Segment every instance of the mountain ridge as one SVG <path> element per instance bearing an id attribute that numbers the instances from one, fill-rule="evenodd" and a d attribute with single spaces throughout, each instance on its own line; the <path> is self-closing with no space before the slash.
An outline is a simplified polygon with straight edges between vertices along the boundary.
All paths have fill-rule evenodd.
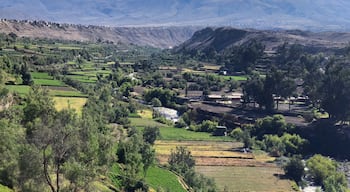
<path id="1" fill-rule="evenodd" d="M 160 48 L 170 48 L 180 44 L 191 37 L 194 32 L 201 27 L 188 26 L 154 27 L 111 27 L 87 25 L 64 24 L 42 21 L 27 21 L 29 20 L 22 21 L 2 19 L 0 21 L 0 32 L 5 33 L 14 33 L 21 37 L 42 38 L 84 41 L 96 42 L 99 41 L 106 41 L 115 43 L 134 44 L 142 46 L 150 46 Z"/>
<path id="2" fill-rule="evenodd" d="M 150 0 L 146 1 L 140 0 L 130 0 L 126 1 L 120 0 L 62 0 L 58 1 L 44 0 L 2 0 L 0 7 L 0 18 L 18 19 L 43 20 L 62 23 L 102 25 L 105 26 L 169 26 L 173 25 L 228 26 L 233 26 L 239 28 L 274 29 L 297 29 L 317 31 L 325 31 L 329 30 L 334 31 L 346 31 L 350 30 L 350 1 L 344 0 L 332 0 L 334 1 L 322 0 L 315 1 L 307 0 L 253 0 L 185 0 Z"/>
<path id="3" fill-rule="evenodd" d="M 208 27 L 194 33 L 192 37 L 180 45 L 174 48 L 175 52 L 198 50 L 199 51 L 207 50 L 213 47 L 218 53 L 232 47 L 241 45 L 247 43 L 252 40 L 256 40 L 264 45 L 267 51 L 271 51 L 276 50 L 278 46 L 284 44 L 282 43 L 298 44 L 315 49 L 335 49 L 342 48 L 349 45 L 350 39 L 350 33 L 342 32 L 314 32 L 298 30 L 283 30 L 278 31 L 270 30 L 241 29 L 230 27 Z"/>

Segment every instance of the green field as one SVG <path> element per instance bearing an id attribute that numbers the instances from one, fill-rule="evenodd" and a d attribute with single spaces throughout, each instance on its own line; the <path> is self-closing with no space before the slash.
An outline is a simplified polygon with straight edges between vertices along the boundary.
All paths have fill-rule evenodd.
<path id="1" fill-rule="evenodd" d="M 137 118 L 129 118 L 130 122 L 130 125 L 136 127 L 142 127 L 153 126 L 162 127 L 166 126 L 166 125 L 159 123 L 151 119 Z"/>
<path id="2" fill-rule="evenodd" d="M 247 80 L 247 76 L 243 76 L 245 75 L 241 76 L 219 76 L 222 77 L 226 80 L 228 80 L 232 79 L 236 81 L 246 81 Z"/>
<path id="3" fill-rule="evenodd" d="M 182 186 L 179 181 L 176 175 L 168 170 L 157 167 L 150 167 L 147 172 L 146 178 L 145 179 L 146 181 L 152 188 L 156 190 L 160 188 L 166 191 L 186 192 L 186 191 Z"/>
<path id="4" fill-rule="evenodd" d="M 82 75 L 66 75 L 66 77 L 76 80 L 83 83 L 95 83 L 97 81 L 97 77 L 86 76 Z"/>
<path id="5" fill-rule="evenodd" d="M 13 92 L 18 93 L 18 94 L 23 96 L 24 95 L 28 94 L 30 90 L 30 86 L 24 85 L 6 85 L 6 88 L 11 92 Z"/>
<path id="6" fill-rule="evenodd" d="M 180 140 L 189 141 L 232 141 L 232 138 L 230 137 L 218 136 L 213 136 L 209 133 L 201 132 L 197 132 L 191 131 L 181 128 L 166 127 L 162 127 L 161 129 L 160 127 L 160 139 L 163 140 L 177 140 L 182 141 Z"/>
<path id="7" fill-rule="evenodd" d="M 66 85 L 62 82 L 58 80 L 50 79 L 35 79 L 34 77 L 34 84 L 36 85 L 51 86 L 63 86 Z"/>
<path id="8" fill-rule="evenodd" d="M 130 122 L 131 122 L 130 125 L 136 127 L 141 130 L 145 127 L 150 126 L 155 126 L 160 127 L 160 139 L 163 140 L 179 140 L 192 141 L 190 140 L 199 141 L 232 141 L 232 137 L 217 136 L 213 136 L 209 133 L 201 132 L 196 132 L 187 130 L 182 128 L 178 128 L 170 127 L 167 125 L 159 123 L 151 119 L 143 118 L 129 118 Z"/>
<path id="9" fill-rule="evenodd" d="M 51 80 L 54 78 L 47 73 L 43 72 L 31 72 L 31 75 L 33 79 L 51 79 Z"/>
<path id="10" fill-rule="evenodd" d="M 267 192 L 293 191 L 289 180 L 279 178 L 278 175 L 283 174 L 283 172 L 280 168 L 276 167 L 249 167 L 227 166 L 196 166 L 196 171 L 203 174 L 208 177 L 214 178 L 215 181 L 221 192 L 226 188 L 229 191 L 235 192 L 244 191 Z"/>

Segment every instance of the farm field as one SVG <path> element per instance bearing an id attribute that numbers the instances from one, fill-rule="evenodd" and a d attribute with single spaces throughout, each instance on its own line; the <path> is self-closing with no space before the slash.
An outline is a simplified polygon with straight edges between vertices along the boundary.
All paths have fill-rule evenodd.
<path id="1" fill-rule="evenodd" d="M 36 79 L 34 78 L 33 80 L 35 85 L 50 86 L 64 86 L 66 85 L 62 82 L 58 80 L 50 79 Z"/>
<path id="2" fill-rule="evenodd" d="M 147 172 L 146 178 L 145 179 L 148 184 L 155 190 L 159 189 L 160 188 L 166 191 L 186 192 L 186 191 L 179 181 L 178 177 L 173 173 L 165 169 L 163 169 L 159 167 L 150 167 Z"/>
<path id="3" fill-rule="evenodd" d="M 285 179 L 280 179 L 278 176 L 282 174 L 283 176 L 283 171 L 277 167 L 256 167 L 224 166 L 196 166 L 196 171 L 214 179 L 221 192 L 225 189 L 231 192 L 247 191 L 264 192 L 278 192 L 282 191 L 284 192 L 293 191 L 290 181 Z"/>
<path id="4" fill-rule="evenodd" d="M 274 163 L 269 163 L 275 159 L 269 156 L 264 152 L 260 151 L 251 153 L 246 153 L 241 151 L 243 144 L 239 142 L 201 141 L 170 141 L 158 140 L 155 144 L 156 155 L 160 164 L 166 165 L 171 151 L 178 146 L 183 146 L 190 150 L 196 162 L 196 170 L 208 177 L 214 178 L 221 192 L 226 188 L 229 191 L 255 191 L 259 192 L 278 191 L 292 191 L 290 181 L 278 178 L 278 175 L 283 175 L 283 170 L 275 165 Z"/>
<path id="5" fill-rule="evenodd" d="M 87 100 L 87 98 L 71 97 L 53 97 L 54 103 L 55 101 L 55 106 L 56 110 L 60 111 L 61 110 L 70 108 L 75 110 L 78 114 L 81 114 L 82 109 L 85 104 Z"/>
<path id="6" fill-rule="evenodd" d="M 23 96 L 29 93 L 30 89 L 30 87 L 26 85 L 7 85 L 5 86 L 9 91 L 14 93 L 14 92 L 19 94 L 19 95 Z"/>

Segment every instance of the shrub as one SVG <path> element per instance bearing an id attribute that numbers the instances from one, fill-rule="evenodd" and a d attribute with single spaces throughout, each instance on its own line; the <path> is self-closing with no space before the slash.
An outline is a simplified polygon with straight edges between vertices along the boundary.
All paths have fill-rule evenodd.
<path id="1" fill-rule="evenodd" d="M 292 179 L 297 182 L 301 181 L 301 179 L 304 174 L 304 165 L 300 157 L 296 156 L 290 158 L 289 162 L 283 167 L 285 172 L 286 176 Z"/>
<path id="2" fill-rule="evenodd" d="M 266 147 L 266 151 L 267 151 L 273 156 L 282 156 L 285 152 L 285 146 L 281 139 L 281 138 L 276 135 L 265 135 L 263 141 Z"/>
<path id="3" fill-rule="evenodd" d="M 316 184 L 318 184 L 322 185 L 326 178 L 336 172 L 336 162 L 327 157 L 322 156 L 322 155 L 317 154 L 307 160 L 306 164 L 309 169 L 309 172 L 310 174 L 313 178 Z"/>

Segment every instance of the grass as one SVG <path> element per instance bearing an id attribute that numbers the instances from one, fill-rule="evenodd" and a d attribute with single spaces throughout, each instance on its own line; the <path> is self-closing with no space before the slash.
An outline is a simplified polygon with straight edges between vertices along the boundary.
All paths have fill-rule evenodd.
<path id="1" fill-rule="evenodd" d="M 189 141 L 232 141 L 232 138 L 228 137 L 220 136 L 213 136 L 209 133 L 201 132 L 197 132 L 191 131 L 181 128 L 165 127 L 161 127 L 160 130 L 161 137 L 159 138 L 162 140 L 180 140 Z"/>
<path id="2" fill-rule="evenodd" d="M 20 95 L 23 95 L 21 96 L 28 94 L 30 90 L 30 86 L 24 85 L 6 85 L 6 87 L 10 92 L 17 93 Z"/>
<path id="3" fill-rule="evenodd" d="M 70 91 L 58 90 L 54 90 L 50 89 L 49 92 L 50 95 L 53 96 L 68 97 L 87 97 L 86 95 L 81 93 L 77 91 Z"/>
<path id="4" fill-rule="evenodd" d="M 55 106 L 56 110 L 60 111 L 61 110 L 70 108 L 75 110 L 78 114 L 81 114 L 82 109 L 85 104 L 87 100 L 87 98 L 69 97 L 53 97 L 54 103 L 55 101 Z"/>
<path id="5" fill-rule="evenodd" d="M 186 192 L 186 191 L 182 186 L 179 181 L 176 175 L 168 170 L 157 167 L 150 167 L 147 172 L 146 178 L 145 179 L 148 184 L 154 189 L 158 189 L 160 188 L 166 191 Z"/>
<path id="6" fill-rule="evenodd" d="M 13 192 L 13 190 L 12 190 L 7 187 L 0 184 L 0 192 Z"/>
<path id="7" fill-rule="evenodd" d="M 50 79 L 35 79 L 34 77 L 34 84 L 38 85 L 49 86 L 63 86 L 66 85 L 62 82 L 58 80 Z"/>
<path id="8" fill-rule="evenodd" d="M 160 140 L 169 140 L 190 141 L 232 141 L 232 137 L 217 136 L 213 136 L 209 133 L 201 132 L 197 132 L 191 131 L 181 128 L 176 128 L 163 124 L 157 122 L 152 119 L 145 118 L 141 118 L 129 117 L 130 123 L 130 125 L 142 130 L 145 127 L 149 126 L 153 126 L 160 127 Z"/>
<path id="9" fill-rule="evenodd" d="M 144 109 L 142 110 L 138 110 L 137 113 L 141 118 L 150 119 L 152 119 L 153 115 L 153 111 L 149 109 Z"/>
<path id="10" fill-rule="evenodd" d="M 281 179 L 277 176 L 284 173 L 280 168 L 276 167 L 248 167 L 226 166 L 196 166 L 196 171 L 205 175 L 205 176 L 213 178 L 218 186 L 220 191 L 223 191 L 225 188 L 229 191 L 248 191 L 263 192 L 292 191 L 291 184 L 289 180 Z"/>
<path id="11" fill-rule="evenodd" d="M 31 75 L 33 79 L 48 79 L 52 80 L 54 78 L 48 74 L 49 73 L 41 72 L 31 72 Z"/>
<path id="12" fill-rule="evenodd" d="M 247 80 L 247 76 L 243 76 L 245 75 L 241 76 L 220 76 L 222 77 L 226 80 L 234 79 L 236 81 L 246 81 Z"/>
<path id="13" fill-rule="evenodd" d="M 93 76 L 95 77 L 80 75 L 66 75 L 66 77 L 68 77 L 72 79 L 76 80 L 83 83 L 95 83 L 97 81 L 97 77 Z"/>
<path id="14" fill-rule="evenodd" d="M 152 126 L 163 127 L 167 125 L 163 124 L 162 124 L 155 121 L 151 119 L 134 118 L 129 118 L 130 122 L 130 125 L 136 127 L 141 128 L 149 126 Z"/>

